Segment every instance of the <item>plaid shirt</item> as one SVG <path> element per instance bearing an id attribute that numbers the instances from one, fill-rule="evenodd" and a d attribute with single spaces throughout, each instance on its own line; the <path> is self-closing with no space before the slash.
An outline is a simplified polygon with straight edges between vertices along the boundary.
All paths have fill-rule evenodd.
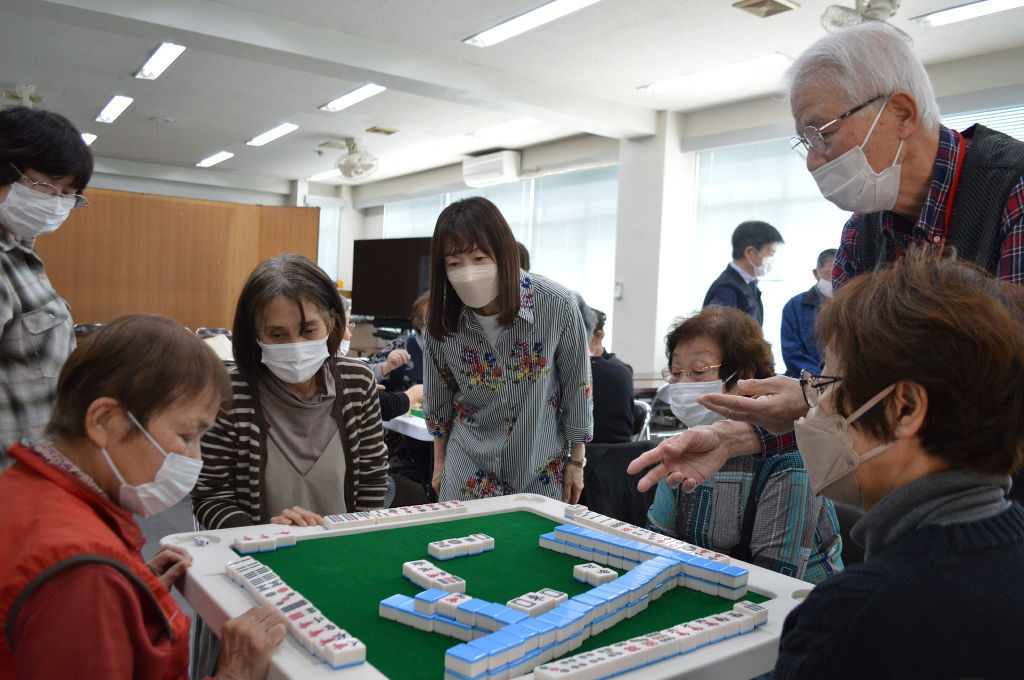
<path id="1" fill-rule="evenodd" d="M 940 126 L 939 145 L 928 195 L 916 223 L 890 211 L 882 212 L 882 236 L 888 242 L 895 242 L 903 251 L 912 243 L 938 243 L 944 230 L 947 207 L 952 198 L 950 192 L 961 142 L 960 136 L 948 128 Z M 1011 192 L 1001 219 L 1002 247 L 996 275 L 999 279 L 1024 285 L 1024 178 L 1021 178 Z M 836 288 L 860 273 L 854 258 L 857 244 L 858 232 L 862 217 L 855 213 L 845 225 L 833 272 L 833 284 Z M 965 140 L 969 148 L 970 140 Z"/>
<path id="2" fill-rule="evenodd" d="M 56 294 L 44 271 L 44 264 L 33 249 L 34 240 L 18 241 L 8 232 L 0 229 L 0 323 L 3 327 L 0 331 L 0 470 L 14 462 L 6 454 L 7 449 L 17 441 L 28 445 L 40 439 L 53 407 L 58 375 L 65 361 L 76 345 L 69 305 Z"/>

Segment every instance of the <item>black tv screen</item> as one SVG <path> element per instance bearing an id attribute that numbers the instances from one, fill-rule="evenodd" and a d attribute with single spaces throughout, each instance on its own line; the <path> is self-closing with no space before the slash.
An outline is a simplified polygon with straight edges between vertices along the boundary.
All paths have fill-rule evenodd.
<path id="1" fill-rule="evenodd" d="M 429 263 L 430 237 L 412 238 L 355 240 L 353 252 L 352 314 L 383 318 L 408 319 L 414 299 L 430 288 L 430 268 Z"/>

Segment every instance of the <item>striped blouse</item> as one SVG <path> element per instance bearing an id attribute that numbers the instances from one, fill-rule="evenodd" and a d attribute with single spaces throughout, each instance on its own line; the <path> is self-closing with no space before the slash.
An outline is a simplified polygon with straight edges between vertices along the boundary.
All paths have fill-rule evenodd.
<path id="1" fill-rule="evenodd" d="M 435 438 L 448 437 L 446 460 L 439 496 L 442 500 L 470 499 L 530 491 L 561 500 L 563 470 L 572 443 L 586 443 L 592 438 L 592 389 L 587 341 L 581 315 L 569 290 L 547 278 L 520 271 L 521 305 L 512 325 L 502 330 L 495 346 L 486 338 L 473 312 L 464 307 L 456 332 L 439 342 L 429 334 L 425 334 L 424 407 L 428 429 Z"/>
<path id="2" fill-rule="evenodd" d="M 264 523 L 273 515 L 263 505 L 267 451 L 268 425 L 260 406 L 258 391 L 234 369 L 231 371 L 233 402 L 230 408 L 219 413 L 216 422 L 202 440 L 203 469 L 192 495 L 195 516 L 206 528 L 213 529 Z M 383 506 L 388 465 L 375 381 L 369 369 L 359 360 L 336 357 L 333 365 L 337 396 L 332 413 L 337 422 L 346 460 L 344 507 L 350 511 L 377 508 Z"/>
<path id="3" fill-rule="evenodd" d="M 753 564 L 816 584 L 842 568 L 840 531 L 832 502 L 813 493 L 802 459 L 797 452 L 768 457 L 757 480 L 754 476 L 757 458 L 750 456 L 733 457 L 717 472 L 688 495 L 671 489 L 661 480 L 648 515 L 649 526 L 662 533 L 727 554 L 739 544 L 745 507 L 750 494 L 755 493 L 758 501 L 750 547 Z"/>

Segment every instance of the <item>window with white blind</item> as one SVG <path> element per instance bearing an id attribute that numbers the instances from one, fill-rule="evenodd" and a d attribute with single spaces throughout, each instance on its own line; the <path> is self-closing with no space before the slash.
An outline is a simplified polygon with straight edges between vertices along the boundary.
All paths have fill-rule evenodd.
<path id="1" fill-rule="evenodd" d="M 815 282 L 812 271 L 821 250 L 838 247 L 842 228 L 850 215 L 822 198 L 802 158 L 791 149 L 789 140 L 785 139 L 703 151 L 698 153 L 696 239 L 692 263 L 704 285 L 680 297 L 680 314 L 685 315 L 699 309 L 708 288 L 731 260 L 731 234 L 739 223 L 750 220 L 766 221 L 779 230 L 786 243 L 777 250 L 772 271 L 759 281 L 764 308 L 764 333 L 774 352 L 776 373 L 785 373 L 780 341 L 782 307 L 792 296 L 806 292 Z"/>
<path id="2" fill-rule="evenodd" d="M 1016 106 L 944 116 L 942 118 L 942 124 L 952 129 L 963 131 L 975 123 L 979 123 L 991 129 L 996 130 L 1024 141 L 1024 106 Z"/>
<path id="3" fill-rule="evenodd" d="M 531 271 L 548 277 L 581 294 L 590 306 L 604 311 L 609 317 L 605 330 L 610 336 L 613 301 L 618 169 L 615 165 L 537 178 L 486 188 L 470 189 L 423 198 L 385 203 L 382 233 L 386 239 L 432 235 L 438 214 L 449 203 L 473 196 L 481 196 L 493 202 L 501 211 L 517 240 L 525 245 L 530 253 Z"/>

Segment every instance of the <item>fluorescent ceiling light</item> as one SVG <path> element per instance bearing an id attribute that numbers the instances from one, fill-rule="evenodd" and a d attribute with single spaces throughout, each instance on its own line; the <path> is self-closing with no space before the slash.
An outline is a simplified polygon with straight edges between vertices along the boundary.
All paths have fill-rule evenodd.
<path id="1" fill-rule="evenodd" d="M 106 105 L 95 120 L 102 123 L 112 123 L 132 104 L 133 98 L 116 94 Z"/>
<path id="2" fill-rule="evenodd" d="M 97 138 L 97 135 L 86 132 L 81 133 L 81 137 L 86 146 L 90 146 Z"/>
<path id="3" fill-rule="evenodd" d="M 315 174 L 307 178 L 307 181 L 317 182 L 339 177 L 341 176 L 341 172 L 336 167 L 335 169 Z"/>
<path id="4" fill-rule="evenodd" d="M 134 74 L 136 78 L 152 80 L 157 79 L 185 50 L 187 47 L 168 42 L 161 44 L 153 54 L 146 62 L 139 71 Z"/>
<path id="5" fill-rule="evenodd" d="M 554 0 L 543 5 L 463 40 L 467 44 L 479 47 L 488 47 L 538 27 L 598 2 L 600 0 Z"/>
<path id="6" fill-rule="evenodd" d="M 982 1 L 958 6 L 934 12 L 910 19 L 921 26 L 927 28 L 946 25 L 1024 6 L 1024 0 L 982 0 Z"/>
<path id="7" fill-rule="evenodd" d="M 283 123 L 251 139 L 245 143 L 251 146 L 260 146 L 264 145 L 296 130 L 299 126 L 292 123 Z"/>
<path id="8" fill-rule="evenodd" d="M 340 111 L 386 90 L 386 87 L 373 83 L 368 83 L 339 97 L 319 107 L 320 110 L 328 112 L 336 112 Z"/>
<path id="9" fill-rule="evenodd" d="M 233 153 L 226 151 L 220 151 L 204 159 L 197 163 L 197 167 L 204 167 L 202 168 L 210 167 L 233 157 Z"/>
<path id="10" fill-rule="evenodd" d="M 495 137 L 515 133 L 538 125 L 542 122 L 537 119 L 529 117 L 522 117 L 479 129 L 470 134 L 472 137 L 483 138 Z"/>
<path id="11" fill-rule="evenodd" d="M 722 89 L 723 84 L 734 87 L 748 84 L 752 86 L 769 81 L 775 82 L 793 60 L 780 53 L 770 53 L 749 59 L 653 83 L 637 89 L 653 94 L 674 94 L 690 91 L 697 92 Z"/>

